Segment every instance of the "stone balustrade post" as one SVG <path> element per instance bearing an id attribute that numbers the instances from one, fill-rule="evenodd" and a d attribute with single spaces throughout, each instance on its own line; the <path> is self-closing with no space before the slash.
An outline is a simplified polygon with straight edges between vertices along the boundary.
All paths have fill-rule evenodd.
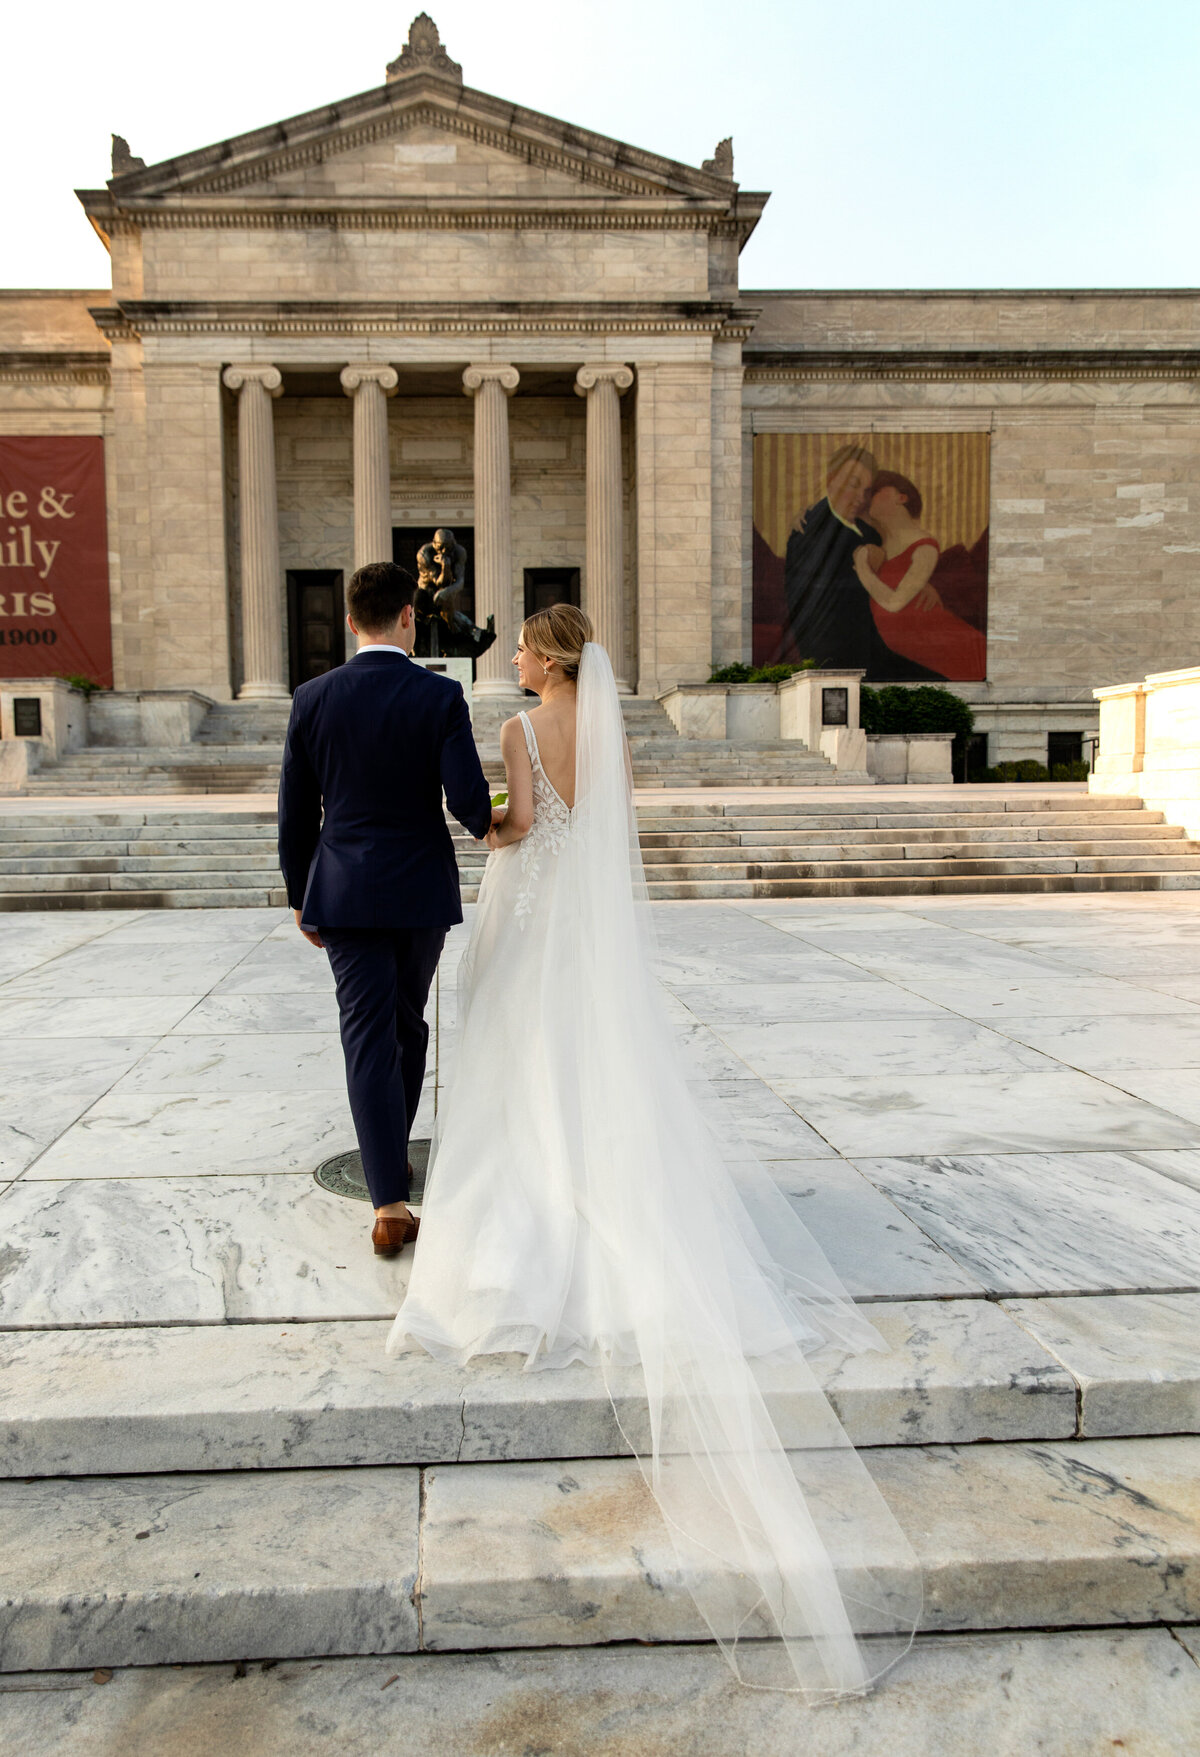
<path id="1" fill-rule="evenodd" d="M 277 493 L 272 401 L 283 392 L 280 370 L 270 365 L 235 365 L 224 370 L 223 383 L 238 395 L 238 448 L 244 680 L 238 693 L 238 700 L 285 700 L 289 698 L 284 640 L 283 594 L 279 552 Z"/>
<path id="2" fill-rule="evenodd" d="M 633 384 L 632 370 L 622 365 L 584 365 L 576 375 L 575 393 L 586 398 L 586 554 L 584 603 L 594 626 L 597 641 L 606 648 L 611 660 L 619 694 L 633 693 L 625 674 L 627 658 L 623 540 L 623 476 L 619 396 Z"/>
<path id="3" fill-rule="evenodd" d="M 465 392 L 474 397 L 475 580 L 475 622 L 483 626 L 492 615 L 497 637 L 493 646 L 477 660 L 474 697 L 520 701 L 522 694 L 511 665 L 515 642 L 513 599 L 511 519 L 511 476 L 508 399 L 519 383 L 519 372 L 511 364 L 469 366 L 462 376 Z"/>
<path id="4" fill-rule="evenodd" d="M 354 565 L 356 569 L 370 563 L 393 559 L 387 409 L 387 398 L 395 394 L 398 384 L 397 372 L 389 365 L 349 365 L 341 372 L 340 381 L 345 392 L 353 398 L 354 545 Z"/>

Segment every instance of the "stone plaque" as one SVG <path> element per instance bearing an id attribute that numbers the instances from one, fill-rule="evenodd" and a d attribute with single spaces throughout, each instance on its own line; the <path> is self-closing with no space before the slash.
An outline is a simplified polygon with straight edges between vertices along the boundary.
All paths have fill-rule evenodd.
<path id="1" fill-rule="evenodd" d="M 41 702 L 38 697 L 32 698 L 13 698 L 14 732 L 16 737 L 25 737 L 40 738 L 42 734 L 42 723 Z"/>
<path id="2" fill-rule="evenodd" d="M 849 690 L 845 687 L 836 686 L 822 688 L 822 725 L 827 726 L 847 726 L 849 722 L 848 707 Z"/>

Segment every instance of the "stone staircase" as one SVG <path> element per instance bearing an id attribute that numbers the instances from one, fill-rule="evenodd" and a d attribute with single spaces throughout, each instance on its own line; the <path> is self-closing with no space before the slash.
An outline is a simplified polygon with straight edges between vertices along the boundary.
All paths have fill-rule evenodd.
<path id="1" fill-rule="evenodd" d="M 275 792 L 290 704 L 226 703 L 212 706 L 190 745 L 169 748 L 91 747 L 64 756 L 59 762 L 34 772 L 27 789 L 32 798 Z M 681 739 L 658 701 L 629 697 L 623 704 L 636 782 L 639 787 L 727 787 L 835 784 L 838 776 L 827 760 L 788 741 L 741 743 Z M 499 750 L 499 725 L 510 709 L 494 710 L 485 702 L 477 706 L 474 728 L 488 779 L 497 785 L 504 779 Z"/>
<path id="2" fill-rule="evenodd" d="M 388 1321 L 287 1321 L 5 1333 L 0 1338 L 0 1372 L 6 1391 L 0 1422 L 0 1667 L 4 1672 L 385 1653 L 508 1650 L 704 1640 L 705 1632 L 675 1574 L 668 1537 L 620 1438 L 598 1374 L 583 1366 L 531 1376 L 505 1357 L 462 1370 L 382 1353 Z M 950 1299 L 890 1301 L 870 1307 L 892 1351 L 823 1368 L 830 1396 L 916 1551 L 925 1577 L 927 1633 L 1193 1623 L 1200 1619 L 1200 1387 L 1194 1357 L 1165 1372 L 1087 1347 L 1100 1299 Z M 1124 1300 L 1134 1335 L 1143 1305 L 1181 1337 L 1200 1317 L 1200 1295 Z M 837 1560 L 838 1490 L 829 1484 L 813 1506 Z M 642 1430 L 636 1382 L 617 1385 L 622 1421 Z M 802 1418 L 783 1394 L 772 1399 L 786 1441 Z"/>
<path id="3" fill-rule="evenodd" d="M 976 892 L 1200 889 L 1200 846 L 1132 798 L 979 789 L 923 801 L 919 789 L 876 789 L 855 802 L 828 797 L 640 800 L 638 816 L 650 898 L 656 900 L 805 897 Z M 276 863 L 275 811 L 264 802 L 262 810 L 170 807 L 14 812 L 0 815 L 0 909 L 280 906 L 286 901 Z M 487 853 L 452 823 L 465 901 L 475 900 Z"/>

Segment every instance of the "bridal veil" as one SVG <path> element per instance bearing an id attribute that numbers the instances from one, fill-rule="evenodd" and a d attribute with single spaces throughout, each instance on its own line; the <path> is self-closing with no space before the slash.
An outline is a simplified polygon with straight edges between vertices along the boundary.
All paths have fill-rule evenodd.
<path id="1" fill-rule="evenodd" d="M 921 1613 L 920 1573 L 908 1543 L 826 1399 L 807 1355 L 826 1348 L 857 1352 L 882 1346 L 768 1171 L 737 1135 L 707 1083 L 688 1068 L 656 982 L 622 711 L 606 652 L 589 642 L 579 671 L 575 807 L 539 808 L 529 838 L 492 856 L 460 978 L 458 1050 L 445 1094 L 410 1287 L 388 1343 L 463 1363 L 478 1353 L 519 1352 L 530 1370 L 586 1360 L 601 1368 L 616 1412 L 627 1408 L 630 1369 L 644 1388 L 647 1420 L 626 1435 L 673 1540 L 680 1578 L 743 1683 L 819 1697 L 865 1690 L 908 1646 Z"/>

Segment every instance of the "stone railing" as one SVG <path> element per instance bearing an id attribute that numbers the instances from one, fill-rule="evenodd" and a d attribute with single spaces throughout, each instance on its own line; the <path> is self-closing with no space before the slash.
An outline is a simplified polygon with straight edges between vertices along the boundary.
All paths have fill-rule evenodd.
<path id="1" fill-rule="evenodd" d="M 1088 782 L 1090 793 L 1139 797 L 1149 809 L 1161 811 L 1170 823 L 1181 825 L 1191 837 L 1200 837 L 1200 666 L 1150 675 L 1142 681 L 1096 689 L 1093 693 L 1100 704 L 1100 740 L 1094 771 Z"/>
<path id="2" fill-rule="evenodd" d="M 858 779 L 868 783 L 866 738 L 859 725 L 859 695 L 862 671 L 813 669 L 799 672 L 781 683 L 712 683 L 676 685 L 658 697 L 681 738 L 704 740 L 725 740 L 751 743 L 794 740 L 805 749 L 825 756 L 843 780 Z"/>
<path id="3" fill-rule="evenodd" d="M 61 678 L 0 679 L 0 793 L 23 793 L 29 776 L 45 761 L 56 761 L 64 754 L 82 747 L 87 742 L 87 702 L 84 694 Z"/>

